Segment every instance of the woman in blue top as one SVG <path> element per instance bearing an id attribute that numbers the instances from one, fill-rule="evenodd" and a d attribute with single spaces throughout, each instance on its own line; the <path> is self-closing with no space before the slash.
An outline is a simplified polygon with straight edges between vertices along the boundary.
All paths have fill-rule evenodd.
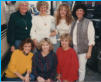
<path id="1" fill-rule="evenodd" d="M 32 60 L 33 61 L 32 64 L 32 72 L 35 76 L 37 81 L 44 82 L 44 81 L 49 82 L 54 81 L 56 76 L 56 71 L 57 63 L 57 59 L 55 54 L 52 50 L 52 48 L 53 50 L 52 45 L 48 38 L 44 38 L 43 41 L 42 39 L 39 45 L 39 47 L 40 51 L 37 53 L 35 55 Z"/>

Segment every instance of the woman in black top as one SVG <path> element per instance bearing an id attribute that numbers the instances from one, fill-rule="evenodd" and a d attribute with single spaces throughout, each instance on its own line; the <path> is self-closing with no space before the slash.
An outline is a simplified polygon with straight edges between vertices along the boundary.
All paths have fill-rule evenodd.
<path id="1" fill-rule="evenodd" d="M 30 37 L 29 33 L 30 35 L 30 30 L 32 25 L 31 21 L 32 19 L 31 15 L 28 11 L 28 5 L 29 5 L 27 1 L 19 1 L 18 7 L 17 8 L 17 12 L 12 13 L 9 20 L 8 25 L 8 35 L 7 33 L 8 38 L 6 39 L 8 39 L 8 43 L 9 43 L 11 47 L 11 51 L 14 51 L 16 47 L 17 48 L 18 48 L 20 43 L 21 43 L 22 40 L 26 40 L 25 39 Z"/>
<path id="2" fill-rule="evenodd" d="M 37 52 L 33 58 L 32 61 L 33 61 L 32 66 L 32 71 L 35 76 L 37 81 L 44 82 L 42 81 L 50 82 L 55 80 L 56 74 L 57 60 L 55 53 L 52 51 L 52 45 L 50 41 L 48 40 L 50 39 L 45 38 L 42 40 L 41 41 L 39 45 L 39 49 L 41 49 L 41 51 Z"/>

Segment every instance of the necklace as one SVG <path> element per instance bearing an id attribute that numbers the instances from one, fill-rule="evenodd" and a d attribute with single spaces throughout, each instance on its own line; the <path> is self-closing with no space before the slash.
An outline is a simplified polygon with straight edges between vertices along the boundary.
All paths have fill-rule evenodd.
<path id="1" fill-rule="evenodd" d="M 28 30 L 27 25 L 27 23 L 23 17 L 23 20 L 25 24 L 26 25 L 25 30 Z"/>

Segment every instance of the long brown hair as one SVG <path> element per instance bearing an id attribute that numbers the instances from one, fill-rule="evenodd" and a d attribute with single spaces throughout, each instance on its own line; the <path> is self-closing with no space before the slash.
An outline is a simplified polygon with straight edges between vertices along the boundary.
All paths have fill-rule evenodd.
<path id="1" fill-rule="evenodd" d="M 56 25 L 58 25 L 59 24 L 61 19 L 60 10 L 62 7 L 65 7 L 67 11 L 66 18 L 65 18 L 67 25 L 71 24 L 73 20 L 71 12 L 69 6 L 66 4 L 61 4 L 58 9 L 56 13 Z"/>

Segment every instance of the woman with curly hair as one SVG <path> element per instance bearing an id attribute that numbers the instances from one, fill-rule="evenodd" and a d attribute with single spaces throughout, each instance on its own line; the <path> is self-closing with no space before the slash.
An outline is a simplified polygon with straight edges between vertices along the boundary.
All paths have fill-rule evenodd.
<path id="1" fill-rule="evenodd" d="M 37 16 L 33 16 L 32 23 L 32 28 L 30 34 L 30 35 L 33 40 L 35 45 L 37 46 L 37 45 L 40 41 L 42 39 L 47 37 L 48 39 L 49 37 L 54 45 L 55 43 L 56 45 L 56 38 L 54 36 L 56 36 L 55 23 L 54 17 L 50 15 L 47 13 L 49 6 L 48 2 L 44 1 L 38 1 L 37 6 L 37 10 L 41 13 Z M 50 37 L 54 37 L 54 38 L 51 39 L 52 38 Z"/>

